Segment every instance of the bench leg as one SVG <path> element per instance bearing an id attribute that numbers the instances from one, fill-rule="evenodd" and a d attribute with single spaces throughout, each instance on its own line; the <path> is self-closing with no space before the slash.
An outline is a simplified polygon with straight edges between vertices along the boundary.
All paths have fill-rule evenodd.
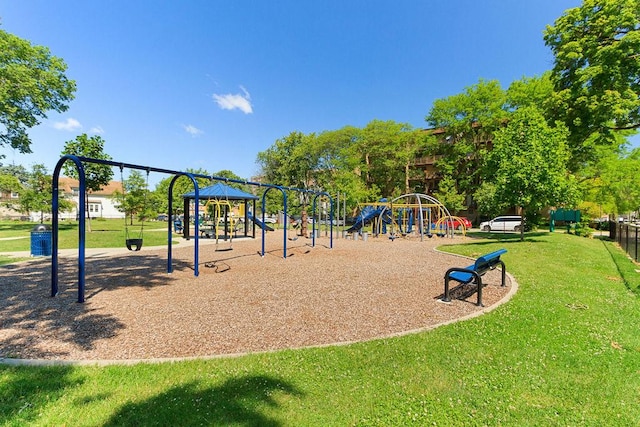
<path id="1" fill-rule="evenodd" d="M 451 302 L 451 299 L 449 293 L 449 278 L 447 274 L 445 277 L 444 296 L 442 300 L 444 302 Z"/>
<path id="2" fill-rule="evenodd" d="M 500 261 L 501 267 L 501 273 L 502 279 L 501 286 L 504 287 L 506 286 L 506 268 L 504 263 L 501 259 Z"/>
<path id="3" fill-rule="evenodd" d="M 483 286 L 481 278 L 481 276 L 476 274 L 476 282 L 478 287 L 477 290 L 477 306 L 482 307 L 483 307 L 482 300 L 482 290 Z"/>
<path id="4" fill-rule="evenodd" d="M 445 302 L 451 302 L 450 293 L 449 279 L 450 281 L 449 273 L 456 271 L 460 271 L 472 274 L 474 278 L 470 283 L 477 283 L 477 306 L 483 307 L 482 300 L 482 284 L 481 275 L 475 271 L 471 270 L 456 268 L 451 268 L 446 272 L 445 277 L 444 295 L 442 301 Z"/>

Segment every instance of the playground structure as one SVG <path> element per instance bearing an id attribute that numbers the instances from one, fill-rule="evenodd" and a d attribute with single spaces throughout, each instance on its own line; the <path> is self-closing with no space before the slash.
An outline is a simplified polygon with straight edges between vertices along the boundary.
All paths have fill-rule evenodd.
<path id="1" fill-rule="evenodd" d="M 430 238 L 434 235 L 441 237 L 454 237 L 454 221 L 457 217 L 452 216 L 444 205 L 432 196 L 419 193 L 409 193 L 397 197 L 389 201 L 383 199 L 379 202 L 360 204 L 360 212 L 353 226 L 347 229 L 347 233 L 360 233 L 363 228 L 370 223 L 372 224 L 372 232 L 375 237 L 388 234 L 390 239 L 401 237 L 419 237 L 422 241 L 425 236 Z M 465 224 L 461 224 L 461 232 L 466 233 Z"/>
<path id="2" fill-rule="evenodd" d="M 331 216 L 333 212 L 333 204 L 330 195 L 324 192 L 253 182 L 172 170 L 72 155 L 64 155 L 57 163 L 54 169 L 52 183 L 52 231 L 51 244 L 52 248 L 51 267 L 51 297 L 55 297 L 58 293 L 58 241 L 59 219 L 59 179 L 62 168 L 66 161 L 72 161 L 78 171 L 79 189 L 80 194 L 86 194 L 86 177 L 83 163 L 94 163 L 115 167 L 141 170 L 173 175 L 168 188 L 168 218 L 173 214 L 173 188 L 176 181 L 180 176 L 185 176 L 192 182 L 194 189 L 195 206 L 194 210 L 195 218 L 199 218 L 199 187 L 196 177 L 227 182 L 232 182 L 255 186 L 265 189 L 262 195 L 262 221 L 264 225 L 266 199 L 267 193 L 274 189 L 282 194 L 285 216 L 287 211 L 287 191 L 293 191 L 307 193 L 313 195 L 312 212 L 315 212 L 317 201 L 320 196 L 327 196 L 331 202 Z M 86 215 L 86 198 L 80 196 L 78 210 L 84 214 L 79 216 L 78 235 L 78 302 L 82 303 L 85 299 L 85 271 Z M 193 265 L 194 276 L 199 276 L 199 221 L 195 220 L 195 225 Z M 168 220 L 167 229 L 167 273 L 173 273 L 172 254 L 172 223 Z M 283 258 L 287 258 L 287 231 L 285 228 L 283 242 Z M 265 240 L 266 227 L 262 227 L 262 246 L 261 257 L 265 255 Z M 184 229 L 188 231 L 189 217 L 185 216 Z M 312 238 L 312 247 L 315 246 L 315 222 Z M 142 233 L 135 245 L 142 247 Z M 333 240 L 331 236 L 329 246 L 333 248 Z M 188 209 L 184 213 L 188 216 Z M 133 242 L 127 242 L 128 246 Z"/>
<path id="3" fill-rule="evenodd" d="M 233 207 L 228 200 L 210 199 L 205 206 L 205 215 L 209 214 L 208 216 L 216 243 L 216 250 L 222 250 L 218 247 L 221 238 L 225 241 L 229 240 L 229 245 L 228 249 L 232 248 L 233 235 L 237 225 L 240 224 L 240 220 L 234 215 Z"/>
<path id="4" fill-rule="evenodd" d="M 194 191 L 183 195 L 185 222 L 190 226 L 184 226 L 179 231 L 187 241 L 192 237 L 190 225 L 196 202 L 203 209 L 197 218 L 200 237 L 216 238 L 216 249 L 221 250 L 221 240 L 228 243 L 227 251 L 232 249 L 232 241 L 237 235 L 255 238 L 255 226 L 250 235 L 248 224 L 252 221 L 248 213 L 250 202 L 255 207 L 255 202 L 260 198 L 220 182 L 201 189 L 197 199 Z M 197 221 L 194 216 L 194 223 Z M 254 225 L 259 226 L 255 221 Z"/>

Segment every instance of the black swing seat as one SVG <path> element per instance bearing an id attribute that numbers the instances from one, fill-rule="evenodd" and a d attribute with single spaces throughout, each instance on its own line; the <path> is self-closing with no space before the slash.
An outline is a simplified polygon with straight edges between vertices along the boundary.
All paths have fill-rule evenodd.
<path id="1" fill-rule="evenodd" d="M 139 238 L 135 238 L 137 239 L 126 239 L 126 245 L 129 251 L 138 251 L 142 248 L 143 244 L 143 239 Z"/>

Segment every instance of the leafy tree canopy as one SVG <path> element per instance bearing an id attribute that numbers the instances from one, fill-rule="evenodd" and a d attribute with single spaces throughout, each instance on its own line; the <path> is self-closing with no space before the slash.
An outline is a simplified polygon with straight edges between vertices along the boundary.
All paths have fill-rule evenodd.
<path id="1" fill-rule="evenodd" d="M 125 218 L 129 218 L 129 223 L 133 225 L 133 218 L 136 214 L 141 218 L 149 215 L 148 208 L 148 199 L 147 195 L 148 191 L 146 178 L 140 170 L 131 170 L 130 174 L 123 182 L 124 194 L 120 192 L 116 192 L 116 199 L 119 203 L 118 209 L 125 214 Z"/>
<path id="2" fill-rule="evenodd" d="M 514 113 L 505 128 L 498 130 L 495 137 L 493 150 L 489 154 L 488 163 L 494 174 L 485 181 L 492 189 L 484 192 L 484 197 L 492 193 L 495 201 L 490 205 L 514 206 L 522 208 L 524 216 L 537 213 L 546 206 L 562 206 L 575 203 L 575 183 L 566 168 L 568 153 L 566 146 L 566 130 L 563 126 L 557 127 L 549 127 L 542 113 L 536 108 L 531 106 L 522 108 Z"/>
<path id="3" fill-rule="evenodd" d="M 553 52 L 555 59 L 552 78 L 556 92 L 554 98 L 555 116 L 564 120 L 570 132 L 570 147 L 572 151 L 572 166 L 574 170 L 584 163 L 593 160 L 593 147 L 585 143 L 593 133 L 598 135 L 597 144 L 614 145 L 613 131 L 624 129 L 640 128 L 640 0 L 585 0 L 580 7 L 567 10 L 553 25 L 546 28 L 544 39 Z"/>
<path id="4" fill-rule="evenodd" d="M 584 181 L 585 192 L 587 192 L 589 200 L 594 202 L 606 213 L 612 215 L 623 214 L 632 211 L 640 210 L 640 147 L 631 151 L 624 149 L 619 152 L 610 152 L 606 155 L 600 156 L 599 160 L 592 168 L 592 178 Z"/>
<path id="5" fill-rule="evenodd" d="M 21 183 L 18 178 L 12 175 L 0 172 L 0 192 L 5 193 L 16 192 L 20 192 L 23 187 Z"/>
<path id="6" fill-rule="evenodd" d="M 88 137 L 85 133 L 76 137 L 76 140 L 66 141 L 62 154 L 66 154 L 92 158 L 102 160 L 111 160 L 111 156 L 104 152 L 104 147 L 105 141 L 99 136 Z M 114 175 L 111 166 L 97 163 L 84 163 L 85 181 L 86 189 L 84 197 L 88 208 L 88 196 L 91 191 L 98 191 L 108 184 Z M 79 173 L 74 163 L 70 161 L 66 161 L 63 166 L 65 174 L 79 180 Z M 86 213 L 88 220 L 88 230 L 91 231 L 91 223 L 88 209 Z"/>
<path id="7" fill-rule="evenodd" d="M 76 140 L 66 141 L 62 155 L 73 155 L 92 158 L 102 160 L 111 160 L 111 156 L 104 152 L 105 141 L 99 136 L 88 137 L 86 133 L 76 137 Z M 103 187 L 109 183 L 113 176 L 112 166 L 95 163 L 85 163 L 84 166 L 87 191 L 98 191 Z M 71 161 L 67 161 L 63 166 L 64 172 L 67 176 L 77 179 L 79 178 L 78 172 L 75 166 Z"/>
<path id="8" fill-rule="evenodd" d="M 509 114 L 507 106 L 507 96 L 498 81 L 480 80 L 477 84 L 467 88 L 461 93 L 435 101 L 431 110 L 426 118 L 428 124 L 438 136 L 430 141 L 428 153 L 439 156 L 436 165 L 441 176 L 454 178 L 458 189 L 462 194 L 469 195 L 475 192 L 482 181 L 482 167 L 495 132 L 504 125 Z M 526 92 L 523 86 L 519 91 Z"/>
<path id="9" fill-rule="evenodd" d="M 39 124 L 41 119 L 45 119 L 49 110 L 60 112 L 66 111 L 68 102 L 73 99 L 76 88 L 75 82 L 67 78 L 65 74 L 67 67 L 61 58 L 52 56 L 48 48 L 33 45 L 28 41 L 0 30 L 0 146 L 8 146 L 22 153 L 30 153 L 31 142 L 27 133 L 27 129 Z"/>
<path id="10" fill-rule="evenodd" d="M 25 185 L 29 179 L 29 173 L 25 167 L 21 165 L 8 164 L 6 165 L 0 166 L 0 174 L 10 175 L 18 179 L 21 184 Z"/>

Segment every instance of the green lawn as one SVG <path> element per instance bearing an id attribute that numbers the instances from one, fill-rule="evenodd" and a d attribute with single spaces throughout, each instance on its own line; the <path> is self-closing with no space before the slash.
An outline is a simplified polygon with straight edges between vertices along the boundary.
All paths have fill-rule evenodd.
<path id="1" fill-rule="evenodd" d="M 124 219 L 111 219 L 107 220 L 93 219 L 90 232 L 87 225 L 86 248 L 125 247 L 125 230 Z M 30 251 L 31 230 L 37 224 L 29 222 L 4 221 L 0 223 L 0 239 L 23 237 L 15 240 L 0 240 L 0 252 Z M 148 221 L 141 225 L 138 221 L 127 227 L 131 238 L 139 238 L 142 226 L 143 230 L 142 235 L 145 246 L 154 246 L 167 245 L 167 222 Z M 78 221 L 59 221 L 59 249 L 78 248 Z"/>
<path id="2" fill-rule="evenodd" d="M 483 316 L 424 333 L 345 346 L 287 351 L 205 361 L 101 367 L 0 367 L 0 424 L 9 426 L 40 425 L 136 426 L 140 425 L 331 426 L 360 425 L 420 426 L 479 425 L 539 426 L 544 425 L 633 426 L 640 425 L 640 300 L 629 288 L 638 289 L 638 269 L 612 243 L 563 234 L 529 233 L 524 242 L 504 236 L 491 236 L 491 240 L 444 248 L 455 252 L 474 256 L 501 248 L 509 250 L 504 258 L 508 271 L 516 277 L 521 288 L 510 302 Z"/>

